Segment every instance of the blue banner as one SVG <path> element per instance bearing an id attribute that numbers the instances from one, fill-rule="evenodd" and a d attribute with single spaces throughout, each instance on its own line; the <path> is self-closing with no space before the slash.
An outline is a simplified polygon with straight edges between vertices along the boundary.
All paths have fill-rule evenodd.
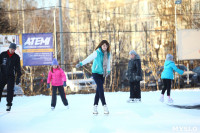
<path id="1" fill-rule="evenodd" d="M 51 65 L 53 57 L 53 52 L 39 52 L 35 53 L 23 53 L 23 66 L 34 66 L 47 65 Z"/>
<path id="2" fill-rule="evenodd" d="M 24 34 L 22 35 L 23 49 L 46 49 L 53 48 L 53 37 L 52 33 L 27 33 L 29 34 Z"/>
<path id="3" fill-rule="evenodd" d="M 26 34 L 22 34 L 23 59 L 23 66 L 34 66 L 47 65 L 51 65 L 53 58 L 53 37 L 52 33 L 30 33 Z"/>

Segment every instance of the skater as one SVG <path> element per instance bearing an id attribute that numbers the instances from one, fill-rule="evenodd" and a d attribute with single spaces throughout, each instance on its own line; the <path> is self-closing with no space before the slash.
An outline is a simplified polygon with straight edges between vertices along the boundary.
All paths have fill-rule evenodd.
<path id="1" fill-rule="evenodd" d="M 132 49 L 129 53 L 130 57 L 130 59 L 128 63 L 128 66 L 127 77 L 129 81 L 130 89 L 130 97 L 127 102 L 139 102 L 141 101 L 141 97 L 140 82 L 142 79 L 141 67 L 141 63 L 140 56 L 133 50 Z"/>
<path id="2" fill-rule="evenodd" d="M 95 51 L 84 60 L 75 66 L 78 68 L 94 60 L 93 62 L 92 69 L 92 75 L 96 84 L 97 84 L 96 93 L 94 100 L 94 114 L 98 114 L 98 113 L 97 109 L 99 100 L 100 98 L 104 109 L 104 114 L 109 114 L 109 112 L 106 103 L 104 94 L 104 90 L 103 86 L 105 78 L 106 77 L 110 74 L 110 57 L 111 59 L 110 50 L 110 44 L 106 41 L 108 40 L 102 40 L 96 48 Z"/>
<path id="3" fill-rule="evenodd" d="M 161 79 L 162 79 L 164 84 L 164 88 L 162 89 L 161 94 L 160 101 L 163 102 L 164 102 L 164 94 L 167 89 L 168 103 L 173 103 L 173 99 L 171 97 L 170 99 L 171 84 L 171 80 L 172 80 L 174 76 L 173 74 L 173 70 L 180 74 L 181 75 L 185 72 L 177 68 L 174 62 L 173 61 L 173 56 L 171 54 L 167 54 L 166 57 L 166 59 L 164 65 L 164 69 L 161 75 Z"/>
<path id="4" fill-rule="evenodd" d="M 66 98 L 66 95 L 64 91 L 64 87 L 66 87 L 66 76 L 63 70 L 59 66 L 57 61 L 54 57 L 52 64 L 52 66 L 48 74 L 47 83 L 47 88 L 50 88 L 50 82 L 52 86 L 52 93 L 51 108 L 52 110 L 55 109 L 57 98 L 57 89 L 58 89 L 60 96 L 64 105 L 68 108 L 69 108 L 68 106 L 68 102 Z"/>
<path id="5" fill-rule="evenodd" d="M 16 48 L 16 44 L 15 43 L 11 43 L 8 50 L 0 54 L 0 103 L 1 101 L 2 93 L 5 86 L 7 83 L 7 107 L 6 111 L 10 111 L 11 109 L 14 93 L 14 89 L 15 81 L 17 86 L 20 82 L 21 72 L 20 58 L 15 52 Z M 16 76 L 16 81 L 15 79 Z"/>

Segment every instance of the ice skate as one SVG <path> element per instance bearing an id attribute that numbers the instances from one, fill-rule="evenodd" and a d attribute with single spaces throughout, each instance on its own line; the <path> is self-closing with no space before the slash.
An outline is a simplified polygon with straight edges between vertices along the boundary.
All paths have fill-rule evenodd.
<path id="1" fill-rule="evenodd" d="M 107 106 L 108 105 L 105 105 L 103 106 L 104 110 L 104 114 L 109 114 L 109 112 Z"/>
<path id="2" fill-rule="evenodd" d="M 169 98 L 168 101 L 169 104 L 172 104 L 173 103 L 173 99 L 171 98 Z"/>
<path id="3" fill-rule="evenodd" d="M 130 98 L 126 101 L 129 103 L 131 103 L 135 102 L 135 99 L 134 98 Z"/>
<path id="4" fill-rule="evenodd" d="M 97 107 L 99 106 L 95 105 L 94 104 L 93 110 L 93 114 L 98 114 Z"/>
<path id="5" fill-rule="evenodd" d="M 51 110 L 54 110 L 56 108 L 52 106 L 51 105 Z"/>
<path id="6" fill-rule="evenodd" d="M 160 102 L 164 102 L 164 97 L 165 96 L 161 95 L 160 100 Z"/>
<path id="7" fill-rule="evenodd" d="M 11 110 L 11 106 L 7 106 L 6 112 L 7 110 L 8 112 Z"/>
<path id="8" fill-rule="evenodd" d="M 135 98 L 134 101 L 137 102 L 141 102 L 141 98 Z"/>

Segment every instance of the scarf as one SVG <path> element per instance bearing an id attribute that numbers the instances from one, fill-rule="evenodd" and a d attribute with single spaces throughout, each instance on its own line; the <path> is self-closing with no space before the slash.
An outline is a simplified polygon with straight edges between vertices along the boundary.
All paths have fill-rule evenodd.
<path id="1" fill-rule="evenodd" d="M 108 62 L 107 51 L 102 51 L 104 52 L 103 63 L 103 68 L 104 72 L 103 77 L 106 77 L 107 73 L 107 64 Z"/>
<path id="2" fill-rule="evenodd" d="M 13 57 L 11 56 L 15 53 L 11 54 L 8 49 L 7 52 L 9 56 L 9 57 Z"/>

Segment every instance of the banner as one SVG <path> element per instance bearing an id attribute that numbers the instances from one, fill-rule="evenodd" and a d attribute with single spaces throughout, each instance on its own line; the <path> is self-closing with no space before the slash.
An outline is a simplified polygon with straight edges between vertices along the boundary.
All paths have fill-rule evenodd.
<path id="1" fill-rule="evenodd" d="M 21 60 L 22 60 L 22 46 L 19 42 L 19 35 L 14 35 L 2 34 L 4 35 L 0 35 L 0 53 L 4 51 L 7 51 L 9 49 L 10 43 L 14 43 L 18 45 L 17 46 L 15 53 L 19 55 Z"/>
<path id="2" fill-rule="evenodd" d="M 52 33 L 30 33 L 26 34 L 22 34 L 23 52 L 23 66 L 34 66 L 47 65 L 51 65 L 53 58 L 53 37 Z"/>

